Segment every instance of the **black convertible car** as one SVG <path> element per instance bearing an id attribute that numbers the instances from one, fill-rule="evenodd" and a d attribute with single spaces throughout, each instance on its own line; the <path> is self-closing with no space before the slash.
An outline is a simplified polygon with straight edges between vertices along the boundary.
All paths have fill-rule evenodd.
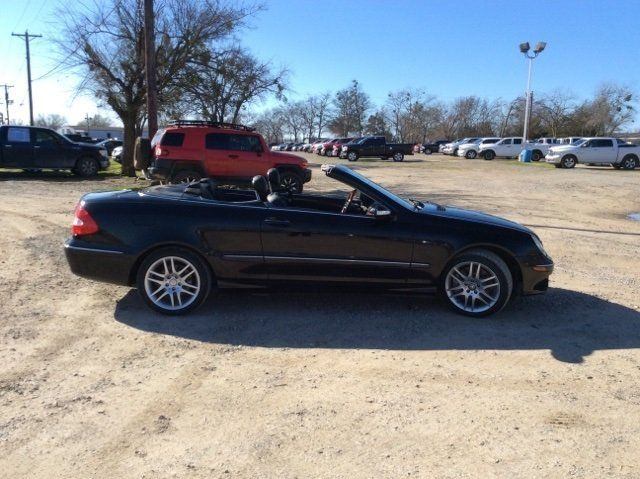
<path id="1" fill-rule="evenodd" d="M 352 190 L 345 196 L 306 193 L 292 194 L 278 190 L 278 170 L 270 170 L 267 177 L 254 176 L 251 190 L 225 188 L 209 180 L 187 185 L 158 186 L 136 191 L 131 190 L 86 194 L 76 208 L 71 237 L 65 244 L 66 257 L 74 274 L 96 280 L 137 287 L 147 304 L 156 311 L 168 314 L 186 313 L 202 304 L 212 289 L 224 287 L 273 287 L 286 288 L 286 284 L 353 285 L 398 290 L 437 291 L 454 310 L 470 316 L 484 316 L 501 310 L 512 295 L 541 293 L 547 289 L 553 263 L 534 232 L 516 223 L 486 214 L 399 197 L 347 167 L 326 165 L 321 168 L 330 178 L 346 184 Z"/>

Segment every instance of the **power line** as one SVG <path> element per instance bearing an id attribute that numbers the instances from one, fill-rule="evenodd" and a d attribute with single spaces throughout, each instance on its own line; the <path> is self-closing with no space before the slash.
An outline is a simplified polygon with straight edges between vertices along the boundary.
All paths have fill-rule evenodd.
<path id="1" fill-rule="evenodd" d="M 30 53 L 30 39 L 35 38 L 41 38 L 43 35 L 31 34 L 26 30 L 24 34 L 20 34 L 12 33 L 12 36 L 21 37 L 25 39 L 26 51 L 27 71 L 28 87 L 29 99 L 29 103 L 30 125 L 33 126 L 34 124 L 33 109 L 32 86 L 31 74 Z"/>

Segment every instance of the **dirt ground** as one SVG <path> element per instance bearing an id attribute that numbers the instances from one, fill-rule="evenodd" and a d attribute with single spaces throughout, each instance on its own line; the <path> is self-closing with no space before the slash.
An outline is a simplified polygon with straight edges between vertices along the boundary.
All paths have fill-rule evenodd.
<path id="1" fill-rule="evenodd" d="M 220 292 L 193 316 L 175 319 L 157 316 L 144 306 L 134 290 L 82 280 L 69 273 L 61 245 L 68 234 L 73 207 L 83 192 L 125 187 L 132 182 L 115 177 L 83 182 L 59 173 L 45 176 L 0 173 L 0 476 L 37 478 L 80 477 L 307 478 L 311 477 L 546 478 L 640 477 L 640 224 L 625 217 L 640 210 L 640 170 L 631 172 L 581 166 L 571 171 L 504 160 L 486 161 L 417 155 L 400 164 L 364 160 L 353 165 L 379 183 L 403 194 L 498 214 L 534 227 L 557 264 L 548 294 L 518 300 L 493 319 L 474 320 L 453 314 L 431 297 L 388 295 L 295 293 L 286 295 Z M 314 164 L 313 189 L 333 188 L 318 169 L 320 158 L 307 155 Z"/>

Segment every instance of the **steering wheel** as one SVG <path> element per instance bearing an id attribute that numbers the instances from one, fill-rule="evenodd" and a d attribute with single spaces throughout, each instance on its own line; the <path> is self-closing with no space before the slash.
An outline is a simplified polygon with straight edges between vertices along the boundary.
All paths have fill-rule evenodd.
<path id="1" fill-rule="evenodd" d="M 350 192 L 341 210 L 341 214 L 345 214 L 348 210 L 356 195 L 357 191 L 355 188 L 354 190 Z"/>

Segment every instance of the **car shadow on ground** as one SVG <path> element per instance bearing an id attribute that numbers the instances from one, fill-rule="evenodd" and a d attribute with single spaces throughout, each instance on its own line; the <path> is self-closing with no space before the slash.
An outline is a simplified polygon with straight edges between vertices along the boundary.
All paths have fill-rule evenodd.
<path id="1" fill-rule="evenodd" d="M 517 299 L 502 312 L 490 318 L 472 319 L 451 312 L 434 297 L 417 295 L 345 293 L 259 293 L 243 291 L 222 291 L 213 295 L 202 308 L 188 316 L 178 317 L 163 316 L 148 309 L 134 289 L 117 302 L 115 317 L 117 321 L 141 330 L 211 343 L 265 347 L 408 350 L 550 350 L 554 358 L 562 362 L 579 363 L 596 350 L 640 348 L 640 312 L 587 294 L 552 287 L 546 295 Z"/>

